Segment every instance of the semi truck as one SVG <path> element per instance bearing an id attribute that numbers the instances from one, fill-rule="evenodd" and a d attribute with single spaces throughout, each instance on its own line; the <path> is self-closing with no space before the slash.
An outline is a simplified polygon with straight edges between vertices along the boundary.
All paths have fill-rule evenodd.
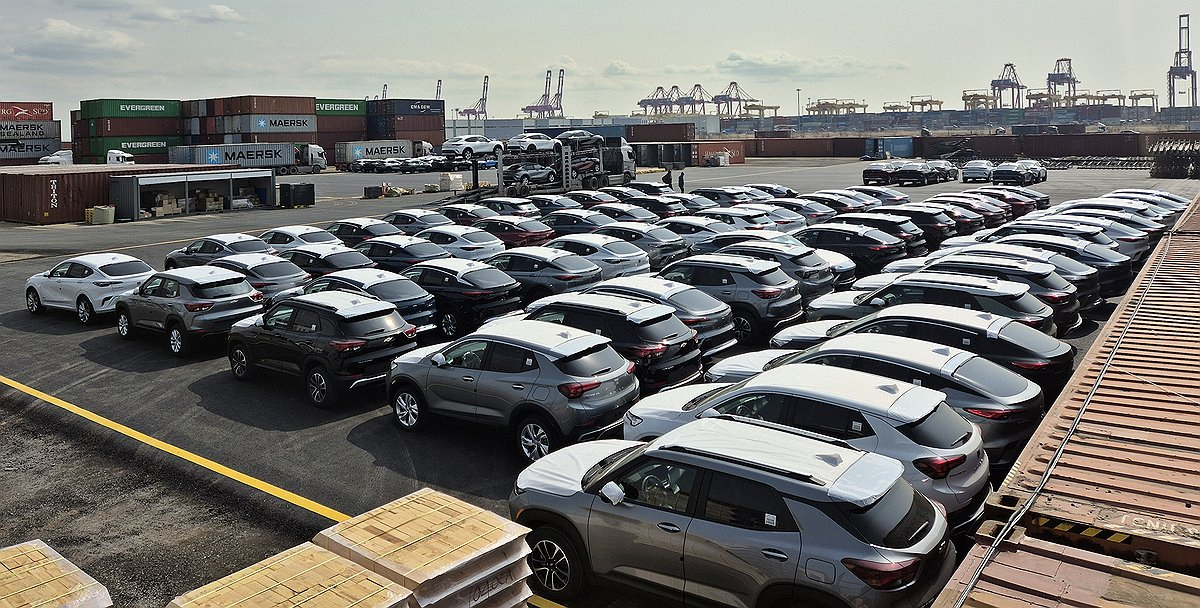
<path id="1" fill-rule="evenodd" d="M 308 173 L 317 173 L 327 168 L 327 159 L 323 148 L 315 144 L 301 143 L 244 143 L 240 144 L 221 144 L 171 147 L 169 151 L 169 159 L 172 163 L 195 164 L 236 165 L 245 168 L 272 168 L 278 175 Z"/>
<path id="2" fill-rule="evenodd" d="M 73 165 L 73 151 L 69 150 L 60 150 L 49 155 L 41 157 L 38 161 L 38 164 L 45 165 Z M 108 150 L 106 157 L 106 164 L 135 164 L 134 156 L 126 152 L 119 150 Z"/>

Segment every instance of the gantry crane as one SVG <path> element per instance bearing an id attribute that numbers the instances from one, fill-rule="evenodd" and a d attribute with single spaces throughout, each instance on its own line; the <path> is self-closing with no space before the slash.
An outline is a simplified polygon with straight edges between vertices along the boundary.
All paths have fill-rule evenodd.
<path id="1" fill-rule="evenodd" d="M 650 95 L 645 98 L 641 99 L 638 103 L 644 114 L 651 115 L 649 114 L 659 115 L 669 113 L 673 103 L 668 97 L 667 89 L 662 86 L 658 86 Z"/>
<path id="2" fill-rule="evenodd" d="M 1060 100 L 1069 99 L 1076 96 L 1076 89 L 1079 82 L 1073 71 L 1071 58 L 1061 58 L 1056 61 L 1053 71 L 1047 74 L 1047 91 L 1051 97 L 1050 101 L 1055 105 L 1059 105 Z M 1065 88 L 1062 91 L 1058 90 L 1060 86 Z"/>
<path id="3" fill-rule="evenodd" d="M 484 75 L 483 80 L 482 93 L 480 98 L 472 107 L 461 110 L 457 113 L 461 116 L 465 116 L 471 118 L 481 118 L 486 120 L 488 118 L 487 111 L 487 101 L 488 95 L 489 75 Z"/>
<path id="4" fill-rule="evenodd" d="M 1049 89 L 1029 89 L 1025 97 L 1028 102 L 1031 109 L 1042 108 L 1050 108 L 1057 107 L 1061 102 L 1062 96 L 1051 92 Z"/>
<path id="5" fill-rule="evenodd" d="M 438 78 L 436 86 L 435 100 L 441 100 L 442 98 L 443 80 Z"/>
<path id="6" fill-rule="evenodd" d="M 999 99 L 999 107 L 1023 108 L 1024 91 L 1028 88 L 1021 83 L 1013 63 L 1005 63 L 999 76 L 991 81 L 991 94 Z M 1009 101 L 1007 107 L 1004 102 L 1005 93 L 1008 94 Z"/>
<path id="7" fill-rule="evenodd" d="M 537 101 L 522 108 L 521 111 L 526 113 L 531 118 L 541 118 L 562 117 L 562 96 L 565 71 L 560 68 L 557 93 L 552 96 L 551 89 L 553 70 L 547 70 L 543 94 Z"/>
<path id="8" fill-rule="evenodd" d="M 884 112 L 904 112 L 909 111 L 910 107 L 908 104 L 900 101 L 887 101 L 882 105 Z"/>
<path id="9" fill-rule="evenodd" d="M 1139 107 L 1141 101 L 1147 99 L 1151 101 L 1151 107 L 1154 112 L 1158 112 L 1158 96 L 1155 90 L 1151 89 L 1140 89 L 1136 90 L 1131 90 L 1128 97 L 1131 107 Z"/>
<path id="10" fill-rule="evenodd" d="M 918 111 L 923 112 L 928 111 L 936 107 L 937 110 L 941 110 L 943 106 L 943 101 L 936 99 L 928 95 L 920 95 L 916 96 L 911 96 L 909 104 L 914 112 Z"/>
<path id="11" fill-rule="evenodd" d="M 745 104 L 752 104 L 761 102 L 761 100 L 754 98 L 738 85 L 737 81 L 733 81 L 720 93 L 713 96 L 713 101 L 716 105 L 718 115 L 722 116 L 735 117 L 743 113 Z"/>
<path id="12" fill-rule="evenodd" d="M 695 84 L 689 92 L 678 97 L 675 101 L 681 114 L 706 114 L 706 105 L 713 102 L 712 97 L 700 84 Z"/>
<path id="13" fill-rule="evenodd" d="M 1063 96 L 1063 101 L 1065 106 L 1069 106 L 1086 105 L 1090 103 L 1092 99 L 1092 95 L 1088 89 L 1077 89 L 1074 93 L 1068 94 Z"/>
<path id="14" fill-rule="evenodd" d="M 1110 100 L 1117 100 L 1116 105 L 1124 107 L 1125 103 L 1126 97 L 1120 90 L 1098 90 L 1093 94 L 1089 96 L 1089 101 L 1098 104 L 1108 104 Z"/>
<path id="15" fill-rule="evenodd" d="M 550 101 L 549 117 L 560 118 L 564 117 L 563 104 L 562 106 L 564 88 L 565 70 L 560 68 L 558 75 L 558 80 L 556 92 Z"/>
<path id="16" fill-rule="evenodd" d="M 1168 73 L 1168 89 L 1169 107 L 1176 107 L 1175 99 L 1176 95 L 1176 80 L 1190 80 L 1190 107 L 1197 107 L 1197 75 L 1192 62 L 1192 55 L 1190 49 L 1190 14 L 1180 14 L 1179 19 L 1179 48 L 1175 54 L 1174 63 Z"/>
<path id="17" fill-rule="evenodd" d="M 998 107 L 999 97 L 993 94 L 987 89 L 977 89 L 975 90 L 964 90 L 962 97 L 965 111 L 994 109 Z"/>

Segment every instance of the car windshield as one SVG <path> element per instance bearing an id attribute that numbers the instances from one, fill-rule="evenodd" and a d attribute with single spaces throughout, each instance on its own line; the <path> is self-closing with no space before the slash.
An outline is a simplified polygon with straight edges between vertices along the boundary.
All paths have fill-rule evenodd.
<path id="1" fill-rule="evenodd" d="M 404 327 L 406 322 L 393 306 L 388 308 L 379 310 L 345 319 L 340 323 L 344 336 L 363 337 L 394 331 Z"/>
<path id="2" fill-rule="evenodd" d="M 461 238 L 469 242 L 477 244 L 488 244 L 498 241 L 497 237 L 487 232 L 480 230 L 465 232 L 461 235 Z"/>
<path id="3" fill-rule="evenodd" d="M 410 257 L 419 258 L 442 257 L 446 252 L 440 247 L 432 243 L 422 242 L 406 245 L 403 249 L 404 254 Z"/>
<path id="4" fill-rule="evenodd" d="M 514 281 L 509 275 L 495 268 L 482 268 L 482 269 L 471 271 L 463 275 L 463 280 L 474 287 L 487 289 L 500 287 L 512 284 Z"/>
<path id="5" fill-rule="evenodd" d="M 1016 345 L 1021 349 L 1048 356 L 1055 354 L 1062 349 L 1063 342 L 1038 330 L 1018 322 L 1011 322 L 1001 329 L 998 335 L 1005 340 Z"/>
<path id="6" fill-rule="evenodd" d="M 424 296 L 426 292 L 412 281 L 407 279 L 394 279 L 376 284 L 367 289 L 368 292 L 382 300 L 389 301 L 408 299 Z"/>
<path id="7" fill-rule="evenodd" d="M 364 227 L 367 233 L 377 236 L 385 236 L 399 233 L 400 229 L 393 225 L 385 222 L 386 223 L 369 224 Z"/>
<path id="8" fill-rule="evenodd" d="M 627 242 L 618 240 L 605 244 L 604 248 L 613 253 L 620 255 L 627 255 L 639 253 L 642 251 L 635 246 Z"/>
<path id="9" fill-rule="evenodd" d="M 673 241 L 681 239 L 677 234 L 665 228 L 654 228 L 647 232 L 648 235 L 662 241 Z"/>
<path id="10" fill-rule="evenodd" d="M 956 379 L 988 396 L 995 397 L 1013 397 L 1024 391 L 1029 385 L 1028 381 L 1014 372 L 982 357 L 973 357 L 955 371 L 953 375 Z"/>
<path id="11" fill-rule="evenodd" d="M 775 267 L 761 272 L 753 273 L 749 273 L 751 278 L 759 284 L 773 286 L 782 285 L 792 280 L 780 267 L 776 266 Z"/>
<path id="12" fill-rule="evenodd" d="M 228 244 L 229 249 L 241 253 L 265 252 L 269 250 L 266 243 L 258 238 L 233 242 Z"/>
<path id="13" fill-rule="evenodd" d="M 251 293 L 253 289 L 247 280 L 243 277 L 237 277 L 211 283 L 201 284 L 191 286 L 190 289 L 195 297 L 206 299 L 221 298 L 245 295 Z"/>
<path id="14" fill-rule="evenodd" d="M 323 230 L 319 231 L 310 232 L 299 235 L 299 238 L 305 242 L 310 243 L 321 243 L 337 241 L 337 237 L 326 231 Z"/>
<path id="15" fill-rule="evenodd" d="M 938 449 L 949 449 L 958 447 L 965 444 L 969 440 L 973 430 L 972 425 L 942 401 L 932 411 L 917 421 L 901 425 L 896 427 L 905 437 L 922 446 Z"/>
<path id="16" fill-rule="evenodd" d="M 346 251 L 332 254 L 325 257 L 325 261 L 331 266 L 337 268 L 347 268 L 364 266 L 368 266 L 372 264 L 371 260 L 360 252 L 356 251 Z"/>
<path id="17" fill-rule="evenodd" d="M 301 274 L 304 272 L 297 266 L 289 261 L 277 261 L 257 266 L 253 268 L 254 273 L 263 278 L 276 278 Z"/>
<path id="18" fill-rule="evenodd" d="M 682 411 L 691 411 L 708 402 L 714 401 L 735 390 L 741 387 L 746 381 L 736 383 L 717 387 L 713 389 L 700 394 L 685 403 L 682 407 Z"/>
<path id="19" fill-rule="evenodd" d="M 879 500 L 866 507 L 857 507 L 849 503 L 839 503 L 840 507 L 864 541 L 879 546 L 896 549 L 910 547 L 925 537 L 933 527 L 934 508 L 930 501 L 919 494 L 906 482 L 899 480 Z"/>
<path id="20" fill-rule="evenodd" d="M 625 463 L 630 461 L 645 451 L 648 443 L 640 443 L 642 444 L 626 447 L 602 459 L 590 468 L 581 478 L 581 487 L 585 488 L 589 486 L 596 480 L 604 476 L 610 471 L 617 469 Z"/>
<path id="21" fill-rule="evenodd" d="M 557 360 L 554 364 L 561 372 L 569 376 L 587 378 L 598 376 L 627 367 L 630 363 L 614 350 L 609 343 L 603 342 L 573 354 Z"/>
<path id="22" fill-rule="evenodd" d="M 768 241 L 778 243 L 796 246 L 797 245 L 803 245 L 803 243 L 790 234 L 781 234 L 776 236 L 771 237 Z"/>
<path id="23" fill-rule="evenodd" d="M 113 263 L 98 267 L 101 272 L 110 277 L 120 277 L 144 273 L 153 271 L 153 268 L 147 264 L 139 260 L 132 260 L 130 261 Z"/>
<path id="24" fill-rule="evenodd" d="M 701 312 L 710 311 L 722 307 L 723 303 L 710 295 L 698 289 L 690 288 L 679 292 L 666 299 L 679 310 L 691 312 Z"/>
<path id="25" fill-rule="evenodd" d="M 537 220 L 529 220 L 518 223 L 517 226 L 521 229 L 530 232 L 542 232 L 551 230 L 549 226 Z"/>
<path id="26" fill-rule="evenodd" d="M 556 267 L 564 271 L 571 272 L 584 272 L 595 269 L 596 266 L 584 258 L 577 255 L 567 255 L 561 257 L 555 258 L 552 263 Z"/>

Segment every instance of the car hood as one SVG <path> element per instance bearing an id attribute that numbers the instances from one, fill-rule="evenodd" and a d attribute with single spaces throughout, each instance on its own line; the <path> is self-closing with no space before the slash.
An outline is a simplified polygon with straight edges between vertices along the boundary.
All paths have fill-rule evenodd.
<path id="1" fill-rule="evenodd" d="M 245 329 L 254 326 L 257 322 L 263 318 L 263 314 L 257 314 L 237 321 L 231 326 L 235 329 Z"/>
<path id="2" fill-rule="evenodd" d="M 850 321 L 842 320 L 826 320 L 802 323 L 786 328 L 775 334 L 770 341 L 770 345 L 779 347 L 791 344 L 795 346 L 814 344 L 827 339 L 828 331 Z"/>
<path id="3" fill-rule="evenodd" d="M 516 487 L 522 490 L 535 490 L 559 496 L 570 496 L 582 490 L 582 478 L 586 472 L 602 460 L 626 448 L 639 445 L 640 442 L 612 439 L 579 443 L 554 451 L 532 463 L 519 474 L 516 480 Z"/>
<path id="4" fill-rule="evenodd" d="M 765 365 L 777 357 L 796 352 L 791 349 L 766 349 L 734 356 L 727 358 L 712 366 L 707 372 L 708 376 L 713 378 L 717 381 L 723 381 L 724 376 L 732 376 L 731 380 L 744 378 L 755 375 L 763 371 Z"/>
<path id="5" fill-rule="evenodd" d="M 726 383 L 700 383 L 681 387 L 660 392 L 654 395 L 641 399 L 628 412 L 642 418 L 675 419 L 686 413 L 681 409 L 688 401 L 702 394 L 728 384 Z"/>
<path id="6" fill-rule="evenodd" d="M 863 291 L 850 290 L 852 291 L 835 292 L 818 297 L 811 301 L 809 305 L 809 310 L 822 309 L 846 309 L 856 306 L 855 299 L 863 294 Z"/>
<path id="7" fill-rule="evenodd" d="M 432 345 L 421 347 L 411 350 L 393 359 L 393 364 L 416 364 L 426 357 L 434 353 L 439 351 L 445 347 L 446 343 Z"/>
<path id="8" fill-rule="evenodd" d="M 828 263 L 835 272 L 842 272 L 855 269 L 856 265 L 849 257 L 839 253 L 828 250 L 818 248 L 813 250 L 817 255 Z"/>
<path id="9" fill-rule="evenodd" d="M 972 235 L 963 235 L 949 238 L 943 241 L 939 247 L 944 248 L 964 247 L 981 243 Z"/>

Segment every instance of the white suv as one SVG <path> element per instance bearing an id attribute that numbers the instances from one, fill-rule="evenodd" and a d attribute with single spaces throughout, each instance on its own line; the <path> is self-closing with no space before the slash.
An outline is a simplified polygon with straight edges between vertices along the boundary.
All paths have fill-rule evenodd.
<path id="1" fill-rule="evenodd" d="M 477 155 L 499 154 L 504 146 L 504 142 L 478 135 L 455 136 L 445 141 L 441 147 L 441 154 L 447 155 L 461 156 L 467 160 Z"/>

